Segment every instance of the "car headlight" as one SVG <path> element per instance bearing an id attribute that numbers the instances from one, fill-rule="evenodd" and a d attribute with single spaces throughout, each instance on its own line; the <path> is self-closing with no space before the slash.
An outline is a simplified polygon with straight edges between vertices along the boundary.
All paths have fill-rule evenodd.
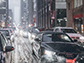
<path id="1" fill-rule="evenodd" d="M 54 55 L 56 53 L 52 51 L 45 50 L 44 53 L 45 54 L 49 56 Z"/>
<path id="2" fill-rule="evenodd" d="M 24 32 L 25 35 L 27 35 L 27 32 Z"/>
<path id="3" fill-rule="evenodd" d="M 33 38 L 37 37 L 35 36 L 37 35 L 32 35 Z"/>
<path id="4" fill-rule="evenodd" d="M 83 36 L 79 38 L 84 40 L 84 37 Z"/>

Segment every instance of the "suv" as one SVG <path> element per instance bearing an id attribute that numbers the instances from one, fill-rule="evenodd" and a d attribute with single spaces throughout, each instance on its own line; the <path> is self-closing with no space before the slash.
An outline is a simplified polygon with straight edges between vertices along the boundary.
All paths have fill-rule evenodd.
<path id="1" fill-rule="evenodd" d="M 63 32 L 70 36 L 72 39 L 76 39 L 82 43 L 84 42 L 84 37 L 80 34 L 75 31 L 72 27 L 57 27 L 53 28 L 53 31 L 59 32 Z"/>
<path id="2" fill-rule="evenodd" d="M 8 41 L 5 36 L 5 35 L 0 32 L 0 63 L 10 63 L 11 59 L 11 52 L 10 51 L 14 50 L 14 47 L 12 46 L 10 46 L 10 42 L 8 42 Z"/>

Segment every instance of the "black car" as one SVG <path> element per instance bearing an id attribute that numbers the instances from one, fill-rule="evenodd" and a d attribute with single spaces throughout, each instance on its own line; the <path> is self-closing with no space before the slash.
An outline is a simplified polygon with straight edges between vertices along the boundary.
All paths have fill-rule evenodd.
<path id="1" fill-rule="evenodd" d="M 5 35 L 0 32 L 0 63 L 10 63 L 11 59 L 11 52 L 10 51 L 14 50 L 14 47 L 12 46 L 10 46 L 10 44 L 6 38 Z"/>
<path id="2" fill-rule="evenodd" d="M 34 55 L 39 59 L 40 57 L 41 63 L 55 62 L 62 63 L 66 63 L 66 59 L 73 59 L 77 57 L 79 53 L 82 53 L 80 52 L 84 50 L 84 49 L 73 41 L 68 35 L 60 32 L 55 32 L 45 31 L 43 32 L 38 34 L 34 40 L 35 40 L 32 45 L 33 49 L 33 55 Z"/>

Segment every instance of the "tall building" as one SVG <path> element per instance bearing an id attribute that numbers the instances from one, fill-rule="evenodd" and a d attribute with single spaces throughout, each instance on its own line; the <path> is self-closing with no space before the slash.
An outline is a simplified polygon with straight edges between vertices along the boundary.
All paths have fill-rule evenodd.
<path id="1" fill-rule="evenodd" d="M 28 0 L 28 24 L 32 24 L 33 22 L 33 0 Z"/>
<path id="2" fill-rule="evenodd" d="M 64 0 L 55 0 L 55 16 L 56 22 L 56 26 L 62 26 L 62 27 L 66 26 L 66 1 Z"/>
<path id="3" fill-rule="evenodd" d="M 65 22 L 66 24 L 65 18 L 66 20 L 66 1 L 64 0 L 37 0 L 37 26 L 39 26 L 47 28 L 51 28 L 57 26 L 66 26 L 66 25 Z"/>
<path id="4" fill-rule="evenodd" d="M 6 24 L 7 27 L 8 15 L 8 11 L 9 7 L 8 6 L 8 1 L 10 0 L 0 0 L 0 20 L 3 20 Z"/>
<path id="5" fill-rule="evenodd" d="M 79 33 L 84 33 L 84 9 L 83 4 L 84 6 L 84 0 L 66 0 L 67 4 L 67 26 L 69 27 L 73 27 L 75 30 L 81 32 Z"/>
<path id="6" fill-rule="evenodd" d="M 29 13 L 28 6 L 28 1 L 30 0 L 21 0 L 21 18 L 20 16 L 21 20 L 21 26 L 22 24 L 24 28 L 25 27 L 28 25 L 28 17 Z"/>
<path id="7" fill-rule="evenodd" d="M 9 22 L 7 22 L 11 25 L 9 26 L 12 26 L 14 21 L 13 20 L 13 13 L 11 9 L 9 9 Z"/>
<path id="8" fill-rule="evenodd" d="M 48 28 L 52 27 L 51 26 L 50 22 L 51 24 L 51 6 L 52 0 L 37 0 L 37 23 L 36 21 L 37 25 L 38 26 Z"/>

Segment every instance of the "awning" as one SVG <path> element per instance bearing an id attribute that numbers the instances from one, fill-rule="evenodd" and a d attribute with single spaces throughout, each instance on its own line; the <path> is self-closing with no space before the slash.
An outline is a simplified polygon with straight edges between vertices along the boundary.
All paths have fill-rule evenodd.
<path id="1" fill-rule="evenodd" d="M 82 18 L 83 16 L 83 14 L 77 14 L 79 15 L 75 15 L 74 14 L 73 19 L 79 18 Z"/>

